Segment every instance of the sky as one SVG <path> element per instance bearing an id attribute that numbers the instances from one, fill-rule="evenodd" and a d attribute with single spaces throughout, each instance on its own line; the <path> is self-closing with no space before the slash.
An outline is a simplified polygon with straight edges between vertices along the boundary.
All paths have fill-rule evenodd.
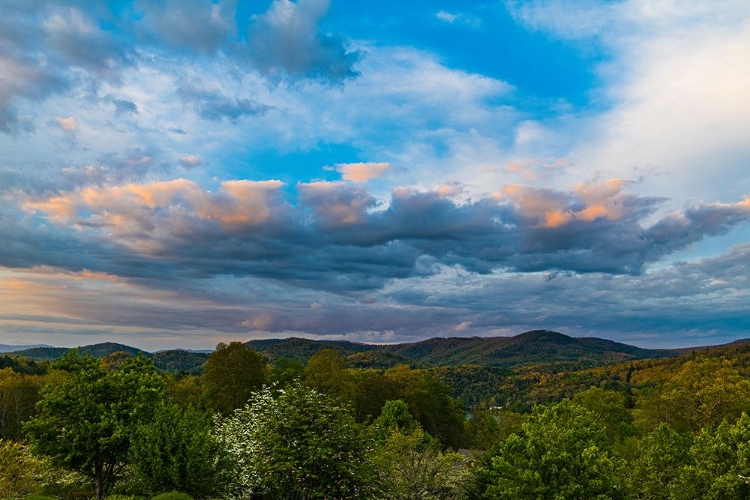
<path id="1" fill-rule="evenodd" d="M 725 343 L 750 336 L 750 8 L 748 0 L 492 1 L 190 0 L 83 1 L 79 0 L 0 0 L 0 311 L 0 343 L 74 346 L 113 341 L 151 350 L 174 348 L 210 349 L 219 342 L 290 336 L 377 343 L 411 342 L 432 337 L 515 335 L 532 329 L 548 329 L 574 336 L 594 336 L 646 347 L 676 347 Z"/>

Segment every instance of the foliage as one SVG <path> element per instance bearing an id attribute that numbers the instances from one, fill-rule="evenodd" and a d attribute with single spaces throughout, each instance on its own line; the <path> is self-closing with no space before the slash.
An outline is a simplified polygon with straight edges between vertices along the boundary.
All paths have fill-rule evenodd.
<path id="1" fill-rule="evenodd" d="M 170 375 L 166 375 L 165 378 L 169 400 L 173 402 L 183 409 L 193 406 L 197 407 L 201 405 L 202 401 L 201 392 L 200 377 L 193 375 L 178 376 Z"/>
<path id="2" fill-rule="evenodd" d="M 43 362 L 39 363 L 35 360 L 23 357 L 20 357 L 15 354 L 12 356 L 6 355 L 0 356 L 0 370 L 7 368 L 11 368 L 16 373 L 31 375 L 42 375 L 46 373 L 49 365 L 47 362 Z"/>
<path id="3" fill-rule="evenodd" d="M 728 359 L 698 357 L 684 363 L 676 374 L 667 381 L 658 391 L 654 391 L 654 396 L 644 402 L 643 407 L 651 404 L 652 408 L 646 408 L 643 417 L 651 419 L 650 426 L 664 420 L 679 431 L 696 433 L 706 427 L 714 427 L 726 419 L 734 421 L 741 415 L 742 411 L 750 408 L 750 383 Z"/>
<path id="4" fill-rule="evenodd" d="M 353 377 L 346 368 L 346 361 L 338 351 L 333 349 L 324 349 L 311 357 L 307 363 L 304 370 L 306 385 L 321 392 L 334 395 L 344 400 L 349 401 L 353 399 L 356 388 Z"/>
<path id="5" fill-rule="evenodd" d="M 480 450 L 488 450 L 496 444 L 505 440 L 512 434 L 521 432 L 524 419 L 524 415 L 512 411 L 497 407 L 492 407 L 488 408 L 478 408 L 474 409 L 471 419 L 467 422 L 468 432 L 468 436 L 471 449 Z"/>
<path id="6" fill-rule="evenodd" d="M 346 355 L 380 349 L 379 346 L 345 341 L 316 340 L 292 337 L 284 339 L 274 339 L 254 340 L 250 341 L 245 344 L 249 348 L 254 349 L 274 360 L 285 358 L 296 361 L 305 362 L 310 359 L 313 355 L 325 349 L 334 349 Z"/>
<path id="7" fill-rule="evenodd" d="M 5 441 L 0 439 L 0 498 L 6 499 L 13 498 L 18 498 L 34 491 L 38 487 L 37 478 L 40 466 L 39 462 L 33 458 L 25 446 L 11 441 Z"/>
<path id="8" fill-rule="evenodd" d="M 248 400 L 254 392 L 261 388 L 266 378 L 266 365 L 265 358 L 259 353 L 246 347 L 241 342 L 233 342 L 229 344 L 219 343 L 214 352 L 210 354 L 206 362 L 202 378 L 202 385 L 209 407 L 226 416 L 235 409 L 242 407 Z"/>
<path id="9" fill-rule="evenodd" d="M 410 431 L 393 426 L 383 445 L 377 451 L 374 460 L 379 472 L 380 483 L 383 489 L 380 497 L 395 500 L 418 500 L 439 499 L 446 500 L 463 498 L 463 483 L 469 478 L 468 461 L 463 455 L 452 451 L 441 452 L 440 443 L 428 435 L 418 426 Z"/>
<path id="10" fill-rule="evenodd" d="M 492 499 L 607 499 L 624 498 L 624 491 L 618 483 L 617 476 L 622 466 L 621 460 L 614 456 L 606 449 L 605 434 L 592 413 L 568 400 L 545 408 L 536 408 L 530 420 L 523 424 L 522 434 L 513 434 L 495 449 L 476 472 L 471 494 L 473 498 Z"/>
<path id="11" fill-rule="evenodd" d="M 202 370 L 202 368 L 208 357 L 208 354 L 188 351 L 180 349 L 172 349 L 174 350 L 161 351 L 153 353 L 151 357 L 157 369 L 176 374 L 199 374 Z"/>
<path id="12" fill-rule="evenodd" d="M 385 377 L 397 396 L 389 399 L 401 399 L 407 403 L 411 414 L 428 434 L 439 439 L 442 443 L 455 449 L 459 448 L 465 441 L 464 431 L 465 411 L 463 403 L 455 400 L 451 396 L 448 388 L 438 380 L 422 370 L 412 370 L 408 366 L 402 365 L 385 371 Z"/>
<path id="13" fill-rule="evenodd" d="M 230 486 L 230 494 L 237 498 L 253 494 L 262 494 L 270 498 L 310 499 L 317 498 L 367 498 L 371 490 L 373 473 L 366 458 L 370 448 L 361 429 L 347 409 L 331 396 L 298 384 L 275 392 L 267 387 L 256 393 L 245 408 L 236 410 L 231 416 L 220 423 L 217 431 L 235 465 L 234 476 Z"/>
<path id="14" fill-rule="evenodd" d="M 626 400 L 625 395 L 616 392 L 595 387 L 575 394 L 573 402 L 589 410 L 600 425 L 604 428 L 608 444 L 611 445 L 625 438 L 636 434 L 632 416 L 625 406 Z"/>
<path id="15" fill-rule="evenodd" d="M 409 412 L 408 404 L 400 400 L 386 401 L 379 417 L 372 423 L 371 430 L 375 440 L 380 445 L 384 444 L 392 432 L 399 432 L 405 434 L 410 434 L 416 430 L 419 426 Z"/>
<path id="16" fill-rule="evenodd" d="M 690 463 L 689 453 L 692 440 L 690 436 L 676 432 L 666 424 L 661 424 L 652 432 L 638 442 L 637 449 L 638 456 L 630 468 L 631 473 L 632 490 L 642 498 L 656 500 L 666 500 L 670 497 L 673 488 L 682 474 L 682 469 Z"/>
<path id="17" fill-rule="evenodd" d="M 77 351 L 72 351 L 56 363 L 53 367 L 66 373 L 59 383 L 45 387 L 42 399 L 37 405 L 38 416 L 25 424 L 25 429 L 36 453 L 51 457 L 53 463 L 80 471 L 92 480 L 98 498 L 102 498 L 113 487 L 126 464 L 132 436 L 139 425 L 150 420 L 154 410 L 164 398 L 164 384 L 147 358 L 139 357 L 124 360 L 118 371 L 106 371 L 98 360 L 88 355 L 80 356 Z"/>
<path id="18" fill-rule="evenodd" d="M 193 497 L 186 493 L 175 491 L 170 491 L 155 496 L 150 500 L 193 500 Z"/>
<path id="19" fill-rule="evenodd" d="M 674 490 L 673 498 L 681 500 L 697 498 L 717 500 L 737 500 L 750 498 L 750 416 L 743 413 L 740 419 L 734 424 L 730 424 L 725 421 L 716 428 L 706 428 L 696 438 L 690 450 L 690 456 L 692 463 L 683 468 Z"/>
<path id="20" fill-rule="evenodd" d="M 39 399 L 39 393 L 42 377 L 35 375 L 27 375 L 19 373 L 10 368 L 0 369 L 0 439 L 20 439 L 22 434 L 22 423 L 30 418 L 35 413 L 35 406 Z"/>
<path id="21" fill-rule="evenodd" d="M 213 426 L 210 415 L 192 408 L 183 411 L 175 405 L 165 405 L 157 410 L 152 421 L 140 426 L 133 440 L 130 456 L 133 472 L 137 478 L 143 493 L 165 492 L 175 490 L 187 493 L 196 498 L 206 498 L 221 492 L 225 468 L 227 467 L 220 444 L 212 433 Z"/>

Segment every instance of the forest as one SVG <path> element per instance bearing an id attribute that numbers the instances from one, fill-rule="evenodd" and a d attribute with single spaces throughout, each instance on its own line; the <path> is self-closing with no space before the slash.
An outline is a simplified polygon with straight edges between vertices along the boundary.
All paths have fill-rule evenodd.
<path id="1" fill-rule="evenodd" d="M 219 499 L 747 499 L 750 492 L 750 342 L 687 351 L 651 352 L 539 332 L 488 348 L 478 340 L 437 339 L 423 344 L 382 349 L 307 341 L 220 344 L 209 354 L 174 351 L 150 354 L 114 345 L 42 353 L 24 352 L 0 356 L 0 498 L 79 500 L 83 498 L 185 500 Z"/>

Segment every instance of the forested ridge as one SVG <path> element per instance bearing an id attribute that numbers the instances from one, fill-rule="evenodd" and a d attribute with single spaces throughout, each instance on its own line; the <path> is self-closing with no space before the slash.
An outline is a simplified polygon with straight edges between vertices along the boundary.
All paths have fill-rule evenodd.
<path id="1" fill-rule="evenodd" d="M 253 348 L 239 342 L 221 344 L 210 354 L 174 350 L 150 354 L 113 343 L 66 351 L 62 356 L 23 356 L 37 351 L 0 356 L 0 498 L 47 497 L 72 500 L 89 497 L 176 498 L 368 498 L 420 499 L 571 498 L 750 499 L 750 371 L 750 341 L 672 352 L 626 349 L 608 341 L 574 339 L 550 332 L 531 332 L 504 342 L 508 363 L 471 363 L 479 357 L 478 339 L 438 339 L 385 349 L 345 342 L 317 344 L 313 341 L 261 341 Z M 528 362 L 522 362 L 521 344 L 529 348 Z M 592 359 L 597 348 L 604 358 L 598 364 Z M 500 359 L 490 348 L 484 360 Z"/>

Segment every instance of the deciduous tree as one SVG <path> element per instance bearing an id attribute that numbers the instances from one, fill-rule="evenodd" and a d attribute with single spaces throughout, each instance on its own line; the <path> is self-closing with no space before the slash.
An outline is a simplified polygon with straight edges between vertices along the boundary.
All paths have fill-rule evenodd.
<path id="1" fill-rule="evenodd" d="M 138 426 L 151 420 L 154 410 L 164 401 L 164 384 L 149 359 L 142 357 L 125 359 L 117 371 L 107 371 L 98 360 L 89 355 L 80 356 L 77 351 L 71 351 L 55 364 L 54 368 L 65 373 L 61 380 L 43 389 L 41 401 L 37 405 L 38 415 L 24 425 L 34 452 L 51 457 L 53 463 L 82 472 L 92 480 L 97 497 L 102 498 L 112 489 L 126 465 L 132 437 Z"/>
<path id="2" fill-rule="evenodd" d="M 220 424 L 217 433 L 225 445 L 235 466 L 229 492 L 236 497 L 261 494 L 268 498 L 309 499 L 340 498 L 354 499 L 369 498 L 373 486 L 374 472 L 367 459 L 371 447 L 349 410 L 333 397 L 299 384 L 277 391 L 266 388 L 254 394 L 247 406 L 237 410 Z"/>
<path id="3" fill-rule="evenodd" d="M 239 342 L 232 342 L 229 344 L 219 343 L 214 352 L 210 354 L 204 368 L 202 380 L 202 387 L 210 408 L 224 415 L 231 413 L 234 409 L 242 408 L 253 393 L 261 388 L 266 379 L 266 362 L 264 356 Z"/>
<path id="4" fill-rule="evenodd" d="M 547 407 L 536 407 L 530 421 L 523 424 L 522 434 L 513 434 L 501 444 L 477 471 L 474 486 L 471 491 L 473 498 L 490 499 L 561 499 L 600 500 L 624 498 L 625 492 L 615 479 L 622 464 L 620 460 L 605 449 L 605 432 L 590 412 L 566 399 L 558 404 Z"/>

